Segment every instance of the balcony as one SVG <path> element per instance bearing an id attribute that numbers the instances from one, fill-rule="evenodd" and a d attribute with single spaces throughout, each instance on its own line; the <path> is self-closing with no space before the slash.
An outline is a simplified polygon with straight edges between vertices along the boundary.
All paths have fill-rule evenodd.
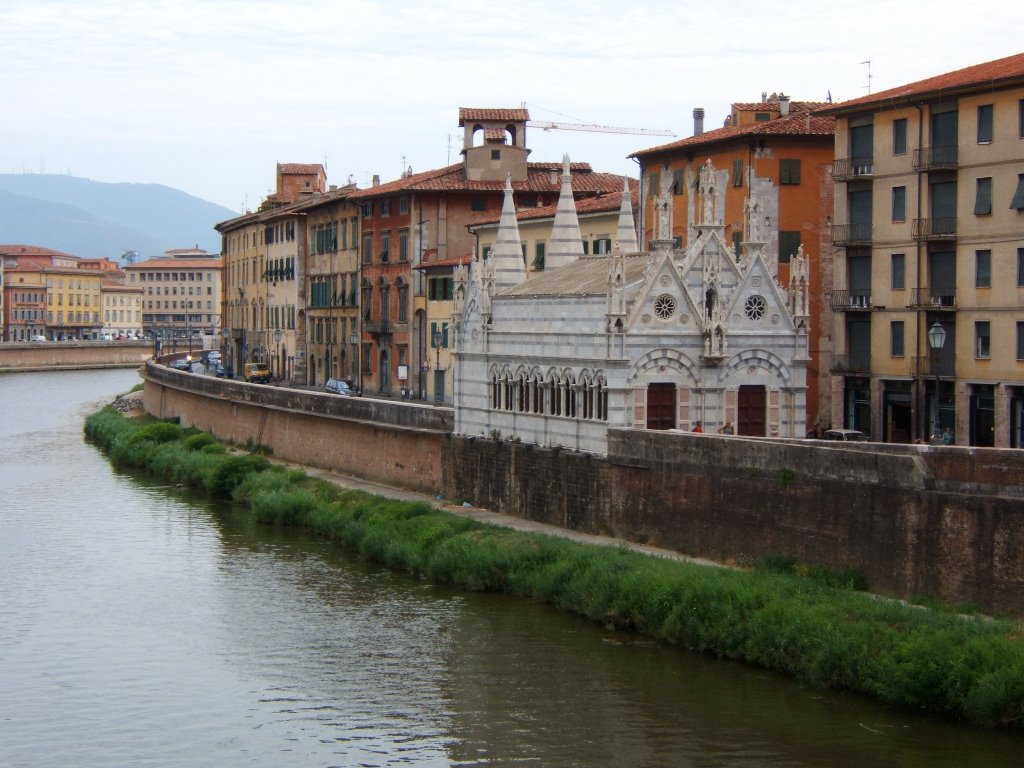
<path id="1" fill-rule="evenodd" d="M 833 179 L 836 181 L 846 181 L 852 178 L 870 177 L 873 173 L 873 158 L 869 156 L 864 157 L 854 157 L 840 158 L 835 160 L 833 166 Z"/>
<path id="2" fill-rule="evenodd" d="M 863 310 L 872 308 L 872 301 L 870 291 L 860 290 L 832 290 L 830 298 L 830 306 L 833 311 Z"/>
<path id="3" fill-rule="evenodd" d="M 955 378 L 955 359 L 952 357 L 913 357 L 913 363 L 914 375 L 921 377 Z"/>
<path id="4" fill-rule="evenodd" d="M 394 324 L 389 320 L 364 320 L 362 327 L 363 331 L 372 335 L 390 335 L 394 333 Z"/>
<path id="5" fill-rule="evenodd" d="M 953 169 L 958 168 L 958 146 L 949 146 L 927 147 L 914 150 L 913 167 L 914 171 L 927 171 Z"/>
<path id="6" fill-rule="evenodd" d="M 915 240 L 931 241 L 948 240 L 957 240 L 957 218 L 947 216 L 922 219 L 914 219 L 912 225 L 912 235 Z"/>
<path id="7" fill-rule="evenodd" d="M 870 356 L 866 355 L 834 355 L 831 361 L 830 372 L 835 375 L 869 375 L 871 370 L 870 361 Z"/>
<path id="8" fill-rule="evenodd" d="M 956 288 L 929 288 L 925 287 L 912 289 L 911 294 L 911 304 L 912 308 L 953 311 L 957 309 Z"/>
<path id="9" fill-rule="evenodd" d="M 841 247 L 848 246 L 867 246 L 871 244 L 872 240 L 872 225 L 869 223 L 865 224 L 833 225 L 832 230 L 833 245 Z"/>

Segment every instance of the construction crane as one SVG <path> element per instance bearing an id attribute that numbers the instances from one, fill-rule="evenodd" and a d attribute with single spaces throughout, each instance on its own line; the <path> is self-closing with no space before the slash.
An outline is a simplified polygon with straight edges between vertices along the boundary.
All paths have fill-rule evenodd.
<path id="1" fill-rule="evenodd" d="M 623 127 L 587 124 L 540 121 L 531 120 L 526 122 L 527 127 L 539 128 L 545 131 L 556 130 L 564 130 L 629 134 L 659 136 L 675 136 L 674 132 L 667 130 Z"/>

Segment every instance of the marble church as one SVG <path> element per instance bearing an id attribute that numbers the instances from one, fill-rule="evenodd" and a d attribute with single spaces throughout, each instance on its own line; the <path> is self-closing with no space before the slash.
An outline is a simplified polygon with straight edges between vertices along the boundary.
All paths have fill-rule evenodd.
<path id="1" fill-rule="evenodd" d="M 656 234 L 645 253 L 639 249 L 628 189 L 623 196 L 615 244 L 610 254 L 583 254 L 567 156 L 563 164 L 560 196 L 543 273 L 527 280 L 511 185 L 507 182 L 497 242 L 489 257 L 456 271 L 452 323 L 455 334 L 455 434 L 486 436 L 598 454 L 607 453 L 607 427 L 691 430 L 699 423 L 706 434 L 729 423 L 739 436 L 804 437 L 806 430 L 806 368 L 808 361 L 808 260 L 802 250 L 792 259 L 789 286 L 777 284 L 778 264 L 768 251 L 757 200 L 747 200 L 743 240 L 737 249 L 726 242 L 723 218 L 728 171 L 715 169 L 709 161 L 688 179 L 697 196 L 689 225 L 696 234 L 685 249 L 674 249 L 671 192 L 667 185 L 655 195 Z"/>

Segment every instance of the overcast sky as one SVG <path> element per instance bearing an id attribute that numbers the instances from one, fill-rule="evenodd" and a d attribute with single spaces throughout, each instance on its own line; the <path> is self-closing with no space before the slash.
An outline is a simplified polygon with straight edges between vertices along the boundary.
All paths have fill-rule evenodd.
<path id="1" fill-rule="evenodd" d="M 680 137 L 692 135 L 692 108 L 705 107 L 707 128 L 720 127 L 732 101 L 757 101 L 762 92 L 783 91 L 798 100 L 850 99 L 869 92 L 879 90 L 1023 51 L 1024 1 L 994 0 L 976 5 L 948 0 L 817 2 L 634 0 L 455 2 L 448 0 L 169 0 L 4 0 L 0 7 L 0 104 L 0 172 L 66 173 L 102 181 L 161 183 L 236 210 L 255 207 L 274 184 L 275 162 L 324 162 L 330 184 L 397 178 L 405 164 L 418 172 L 459 160 L 458 107 L 529 107 L 531 119 L 670 130 Z M 531 161 L 557 161 L 565 152 L 601 171 L 638 175 L 628 153 L 673 140 L 669 137 L 528 129 Z"/>

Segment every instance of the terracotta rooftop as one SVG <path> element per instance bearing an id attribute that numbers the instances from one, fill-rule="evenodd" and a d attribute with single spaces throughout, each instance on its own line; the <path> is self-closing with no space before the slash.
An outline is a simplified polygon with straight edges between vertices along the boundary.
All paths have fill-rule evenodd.
<path id="1" fill-rule="evenodd" d="M 622 191 L 620 186 L 619 192 L 603 193 L 594 196 L 580 199 L 576 201 L 576 210 L 578 215 L 618 212 L 621 206 Z M 557 201 L 549 205 L 541 206 L 516 208 L 516 219 L 521 222 L 554 217 L 557 210 Z M 497 225 L 501 217 L 490 213 L 473 222 L 468 226 Z M 632 203 L 636 204 L 638 193 L 639 182 L 630 178 L 630 185 L 632 193 Z"/>
<path id="2" fill-rule="evenodd" d="M 124 270 L 138 270 L 142 269 L 151 270 L 176 269 L 200 269 L 221 268 L 222 264 L 219 255 L 206 259 L 182 259 L 163 257 L 159 257 L 125 266 Z"/>
<path id="3" fill-rule="evenodd" d="M 53 256 L 78 260 L 80 257 L 48 248 L 30 245 L 18 244 L 2 244 L 0 247 L 0 255 L 15 256 Z"/>
<path id="4" fill-rule="evenodd" d="M 634 152 L 628 157 L 642 157 L 654 154 L 678 149 L 703 146 L 734 141 L 740 138 L 764 136 L 833 136 L 835 132 L 835 119 L 827 116 L 813 116 L 808 112 L 802 112 L 782 118 L 740 126 L 728 126 L 706 132 L 699 136 L 694 136 L 666 144 Z"/>
<path id="5" fill-rule="evenodd" d="M 420 270 L 426 270 L 432 268 L 450 267 L 470 264 L 473 260 L 473 255 L 468 255 L 450 257 L 443 259 L 427 262 L 427 260 L 413 268 Z M 433 250 L 436 254 L 436 249 Z"/>
<path id="6" fill-rule="evenodd" d="M 883 106 L 888 103 L 935 96 L 945 93 L 978 89 L 990 90 L 1004 82 L 1008 83 L 1024 80 L 1024 52 L 1000 59 L 971 66 L 958 70 L 835 104 L 816 110 L 817 114 L 838 114 L 869 105 Z"/>
<path id="7" fill-rule="evenodd" d="M 354 192 L 358 190 L 354 185 L 347 185 L 337 189 L 321 193 L 315 193 L 298 201 L 261 211 L 247 213 L 237 217 L 217 223 L 213 226 L 217 231 L 222 232 L 244 226 L 272 221 L 279 218 L 290 217 L 325 204 L 348 198 Z"/>
<path id="8" fill-rule="evenodd" d="M 483 181 L 467 180 L 462 163 L 446 167 L 411 175 L 389 182 L 351 193 L 350 199 L 357 200 L 405 192 L 503 192 L 505 180 Z M 572 163 L 570 168 L 574 193 L 621 192 L 623 176 L 593 172 L 589 163 Z M 513 190 L 556 193 L 560 190 L 561 163 L 529 163 L 526 180 L 512 182 Z"/>
<path id="9" fill-rule="evenodd" d="M 780 111 L 780 103 L 777 99 L 763 102 L 738 102 L 732 104 L 732 110 L 745 112 L 750 111 L 756 112 L 773 111 Z M 811 111 L 815 111 L 819 108 L 828 105 L 824 102 L 813 102 L 791 101 L 789 106 L 790 114 L 799 113 L 805 113 Z"/>
<path id="10" fill-rule="evenodd" d="M 481 108 L 459 108 L 459 127 L 464 127 L 466 122 L 481 121 L 526 121 L 530 120 L 528 109 L 503 109 Z"/>
<path id="11" fill-rule="evenodd" d="M 277 167 L 282 174 L 300 174 L 305 175 L 312 174 L 325 173 L 322 164 L 281 163 Z"/>

